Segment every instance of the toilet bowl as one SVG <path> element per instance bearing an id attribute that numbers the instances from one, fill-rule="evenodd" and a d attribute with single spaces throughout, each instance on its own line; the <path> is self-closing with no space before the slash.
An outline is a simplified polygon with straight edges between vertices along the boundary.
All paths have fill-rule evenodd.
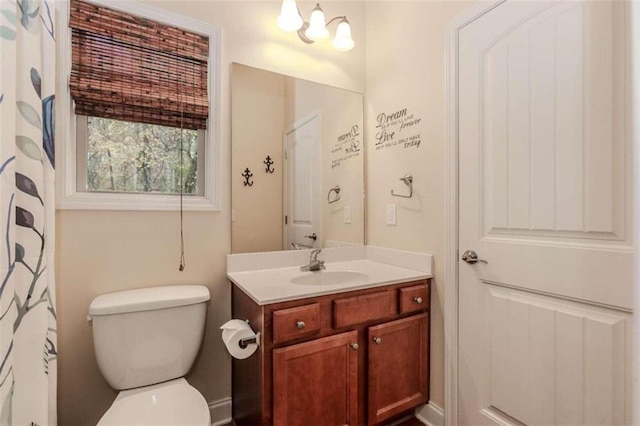
<path id="1" fill-rule="evenodd" d="M 94 347 L 99 369 L 111 387 L 121 391 L 98 423 L 99 426 L 116 425 L 179 425 L 210 426 L 209 406 L 203 396 L 182 377 L 189 371 L 197 355 L 203 335 L 206 312 L 206 303 L 210 298 L 208 290 L 205 286 L 166 286 L 125 291 L 101 295 L 92 301 L 89 311 L 93 324 Z"/>
<path id="2" fill-rule="evenodd" d="M 103 416 L 97 425 L 102 426 L 147 425 L 177 425 L 210 426 L 210 415 L 208 405 L 203 396 L 183 378 L 179 378 L 159 384 L 144 387 L 121 391 L 111 406 Z"/>

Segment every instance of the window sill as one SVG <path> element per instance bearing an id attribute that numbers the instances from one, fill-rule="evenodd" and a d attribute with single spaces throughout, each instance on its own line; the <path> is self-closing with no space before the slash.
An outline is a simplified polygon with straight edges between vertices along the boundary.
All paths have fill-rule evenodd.
<path id="1" fill-rule="evenodd" d="M 114 194 L 106 193 L 91 193 L 77 192 L 66 196 L 62 196 L 56 201 L 56 210 L 109 210 L 132 211 L 176 211 L 180 210 L 180 197 L 175 195 L 141 194 L 130 194 L 118 193 Z M 221 211 L 213 201 L 205 196 L 185 196 L 183 199 L 183 210 L 186 211 Z"/>

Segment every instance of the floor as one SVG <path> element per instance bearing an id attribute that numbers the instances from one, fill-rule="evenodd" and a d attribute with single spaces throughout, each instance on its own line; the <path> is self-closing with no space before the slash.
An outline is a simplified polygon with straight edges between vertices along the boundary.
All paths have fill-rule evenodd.
<path id="1" fill-rule="evenodd" d="M 393 423 L 392 426 L 424 426 L 424 424 L 417 419 L 418 418 L 412 416 L 412 417 L 401 420 L 399 423 Z M 223 425 L 224 426 L 235 426 L 235 424 L 232 420 L 230 423 Z"/>
<path id="2" fill-rule="evenodd" d="M 424 426 L 424 424 L 419 420 L 415 417 L 411 417 L 407 419 L 406 419 L 399 423 L 395 424 L 395 426 Z"/>

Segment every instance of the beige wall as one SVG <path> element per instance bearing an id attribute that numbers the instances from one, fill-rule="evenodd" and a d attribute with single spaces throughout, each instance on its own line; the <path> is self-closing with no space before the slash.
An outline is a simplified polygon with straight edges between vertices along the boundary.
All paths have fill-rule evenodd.
<path id="1" fill-rule="evenodd" d="M 366 92 L 367 106 L 365 110 L 367 162 L 367 226 L 368 244 L 430 253 L 434 255 L 435 285 L 432 290 L 431 335 L 431 370 L 430 399 L 442 408 L 444 399 L 444 323 L 443 319 L 444 291 L 443 273 L 444 263 L 445 102 L 445 24 L 470 5 L 465 1 L 426 1 L 421 2 L 368 2 L 366 6 Z M 391 197 L 390 190 L 406 194 L 409 189 L 398 179 L 408 173 L 414 174 L 414 196 L 410 199 Z M 406 114 L 386 129 L 377 128 L 379 114 L 384 113 L 389 116 L 406 108 Z M 386 226 L 386 208 L 387 204 L 397 204 L 397 226 Z M 395 135 L 382 144 L 390 143 L 388 147 L 376 150 L 377 136 L 383 130 Z M 403 144 L 392 145 L 403 139 L 407 140 L 416 135 L 420 136 L 420 145 L 405 148 Z M 410 116 L 421 121 L 401 130 L 401 122 Z"/>
<path id="2" fill-rule="evenodd" d="M 233 63 L 232 82 L 232 140 L 233 146 L 231 162 L 231 185 L 233 197 L 232 202 L 232 238 L 231 249 L 233 253 L 277 251 L 282 249 L 283 221 L 283 190 L 282 186 L 283 170 L 283 160 L 282 137 L 284 129 L 285 76 Z M 274 163 L 272 173 L 266 173 L 266 166 L 263 162 L 268 155 Z M 250 179 L 253 185 L 245 185 L 245 179 L 241 176 L 248 167 L 253 175 Z"/>
<path id="3" fill-rule="evenodd" d="M 282 32 L 274 24 L 280 5 L 280 1 L 263 1 L 247 2 L 235 0 L 226 2 L 214 1 L 145 1 L 157 7 L 209 22 L 222 28 L 221 95 L 222 100 L 221 131 L 221 212 L 185 214 L 186 271 L 178 273 L 179 243 L 178 213 L 172 212 L 58 211 L 56 223 L 56 267 L 59 343 L 59 382 L 58 395 L 59 425 L 95 424 L 114 399 L 115 394 L 101 377 L 96 365 L 93 350 L 91 326 L 86 319 L 89 302 L 97 295 L 118 290 L 154 285 L 183 284 L 203 284 L 208 286 L 212 295 L 202 352 L 188 379 L 211 402 L 231 395 L 231 362 L 219 339 L 218 327 L 230 317 L 230 288 L 225 277 L 225 256 L 230 250 L 230 63 L 236 62 L 356 91 L 364 92 L 364 4 L 357 2 L 330 2 L 323 5 L 327 16 L 347 14 L 351 21 L 357 46 L 347 54 L 333 51 L 329 42 L 312 46 L 305 45 L 295 35 Z M 308 15 L 314 4 L 300 3 L 303 14 Z"/>

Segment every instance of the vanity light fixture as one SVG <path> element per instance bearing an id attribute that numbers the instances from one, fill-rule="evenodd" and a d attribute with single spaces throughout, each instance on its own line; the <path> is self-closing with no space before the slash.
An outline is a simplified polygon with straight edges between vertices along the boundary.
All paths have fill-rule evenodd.
<path id="1" fill-rule="evenodd" d="M 335 17 L 327 22 L 323 11 L 318 2 L 312 12 L 308 22 L 304 21 L 295 0 L 283 0 L 280 14 L 277 20 L 279 27 L 283 30 L 289 32 L 297 31 L 298 35 L 303 42 L 310 44 L 316 41 L 328 38 L 330 34 L 326 26 L 335 21 L 339 21 L 332 44 L 334 48 L 339 51 L 350 51 L 354 46 L 354 42 L 351 36 L 351 28 L 346 16 L 341 16 Z"/>

